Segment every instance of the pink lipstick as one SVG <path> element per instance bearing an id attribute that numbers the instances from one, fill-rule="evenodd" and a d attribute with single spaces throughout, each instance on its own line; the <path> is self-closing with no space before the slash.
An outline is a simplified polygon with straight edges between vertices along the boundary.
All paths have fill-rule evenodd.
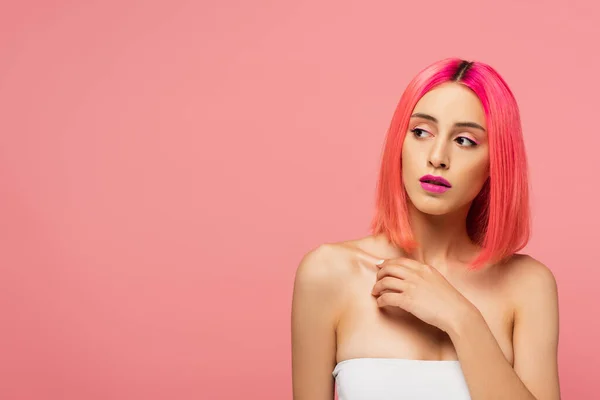
<path id="1" fill-rule="evenodd" d="M 420 178 L 422 188 L 430 192 L 437 193 L 443 193 L 451 188 L 451 184 L 447 180 L 440 176 L 434 176 L 429 174 Z"/>

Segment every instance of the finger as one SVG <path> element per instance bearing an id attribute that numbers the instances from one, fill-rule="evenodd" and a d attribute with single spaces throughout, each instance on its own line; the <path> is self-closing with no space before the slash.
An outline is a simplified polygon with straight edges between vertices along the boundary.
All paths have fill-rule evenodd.
<path id="1" fill-rule="evenodd" d="M 402 292 L 409 288 L 409 284 L 406 280 L 394 278 L 389 276 L 377 281 L 372 290 L 372 294 L 377 296 L 381 294 L 386 291 L 391 291 Z"/>
<path id="2" fill-rule="evenodd" d="M 388 292 L 381 295 L 377 298 L 377 303 L 379 307 L 392 306 L 398 307 L 406 311 L 410 312 L 409 307 L 409 300 L 408 302 L 409 297 L 405 295 L 406 294 L 402 292 L 396 293 L 392 292 Z"/>
<path id="3" fill-rule="evenodd" d="M 390 260 L 389 259 L 389 263 L 395 265 L 402 265 L 408 268 L 410 268 L 416 271 L 421 270 L 424 266 L 425 265 L 416 260 L 405 257 L 400 257 Z"/>
<path id="4" fill-rule="evenodd" d="M 403 265 L 385 265 L 377 271 L 376 277 L 378 281 L 379 280 L 387 276 L 400 279 L 411 279 L 416 272 L 412 269 Z"/>

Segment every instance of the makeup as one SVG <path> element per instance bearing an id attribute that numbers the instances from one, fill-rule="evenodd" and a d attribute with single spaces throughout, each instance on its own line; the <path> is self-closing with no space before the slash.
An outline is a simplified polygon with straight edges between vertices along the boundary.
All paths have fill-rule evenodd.
<path id="1" fill-rule="evenodd" d="M 420 178 L 421 185 L 424 190 L 435 193 L 443 193 L 449 189 L 451 185 L 446 179 L 440 176 L 434 176 L 429 174 Z"/>
<path id="2" fill-rule="evenodd" d="M 424 182 L 421 182 L 421 184 L 422 188 L 430 192 L 437 193 L 443 193 L 450 189 L 447 187 L 438 185 Z"/>

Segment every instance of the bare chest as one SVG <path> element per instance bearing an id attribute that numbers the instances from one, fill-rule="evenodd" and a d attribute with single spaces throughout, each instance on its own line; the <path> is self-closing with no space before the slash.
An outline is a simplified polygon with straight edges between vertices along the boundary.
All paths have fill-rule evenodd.
<path id="1" fill-rule="evenodd" d="M 377 306 L 376 299 L 370 294 L 375 280 L 375 274 L 368 273 L 348 285 L 349 293 L 337 325 L 336 339 L 337 345 L 337 361 L 365 357 L 398 358 L 432 360 L 457 360 L 457 355 L 451 340 L 445 332 L 420 320 L 409 313 L 399 308 L 390 311 L 381 309 Z M 511 304 L 505 300 L 505 294 L 500 290 L 460 281 L 451 282 L 456 288 L 479 309 L 508 361 L 513 364 L 512 328 L 513 324 L 513 313 Z"/>

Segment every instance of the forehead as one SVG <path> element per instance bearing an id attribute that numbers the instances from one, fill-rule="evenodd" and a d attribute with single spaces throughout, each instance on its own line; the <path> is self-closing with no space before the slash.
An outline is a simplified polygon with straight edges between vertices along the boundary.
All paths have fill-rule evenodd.
<path id="1" fill-rule="evenodd" d="M 458 83 L 450 82 L 436 87 L 425 94 L 417 103 L 413 112 L 425 113 L 437 118 L 440 124 L 452 124 L 456 122 L 475 122 L 481 125 L 485 128 L 485 114 L 482 103 L 474 92 L 466 86 Z"/>

